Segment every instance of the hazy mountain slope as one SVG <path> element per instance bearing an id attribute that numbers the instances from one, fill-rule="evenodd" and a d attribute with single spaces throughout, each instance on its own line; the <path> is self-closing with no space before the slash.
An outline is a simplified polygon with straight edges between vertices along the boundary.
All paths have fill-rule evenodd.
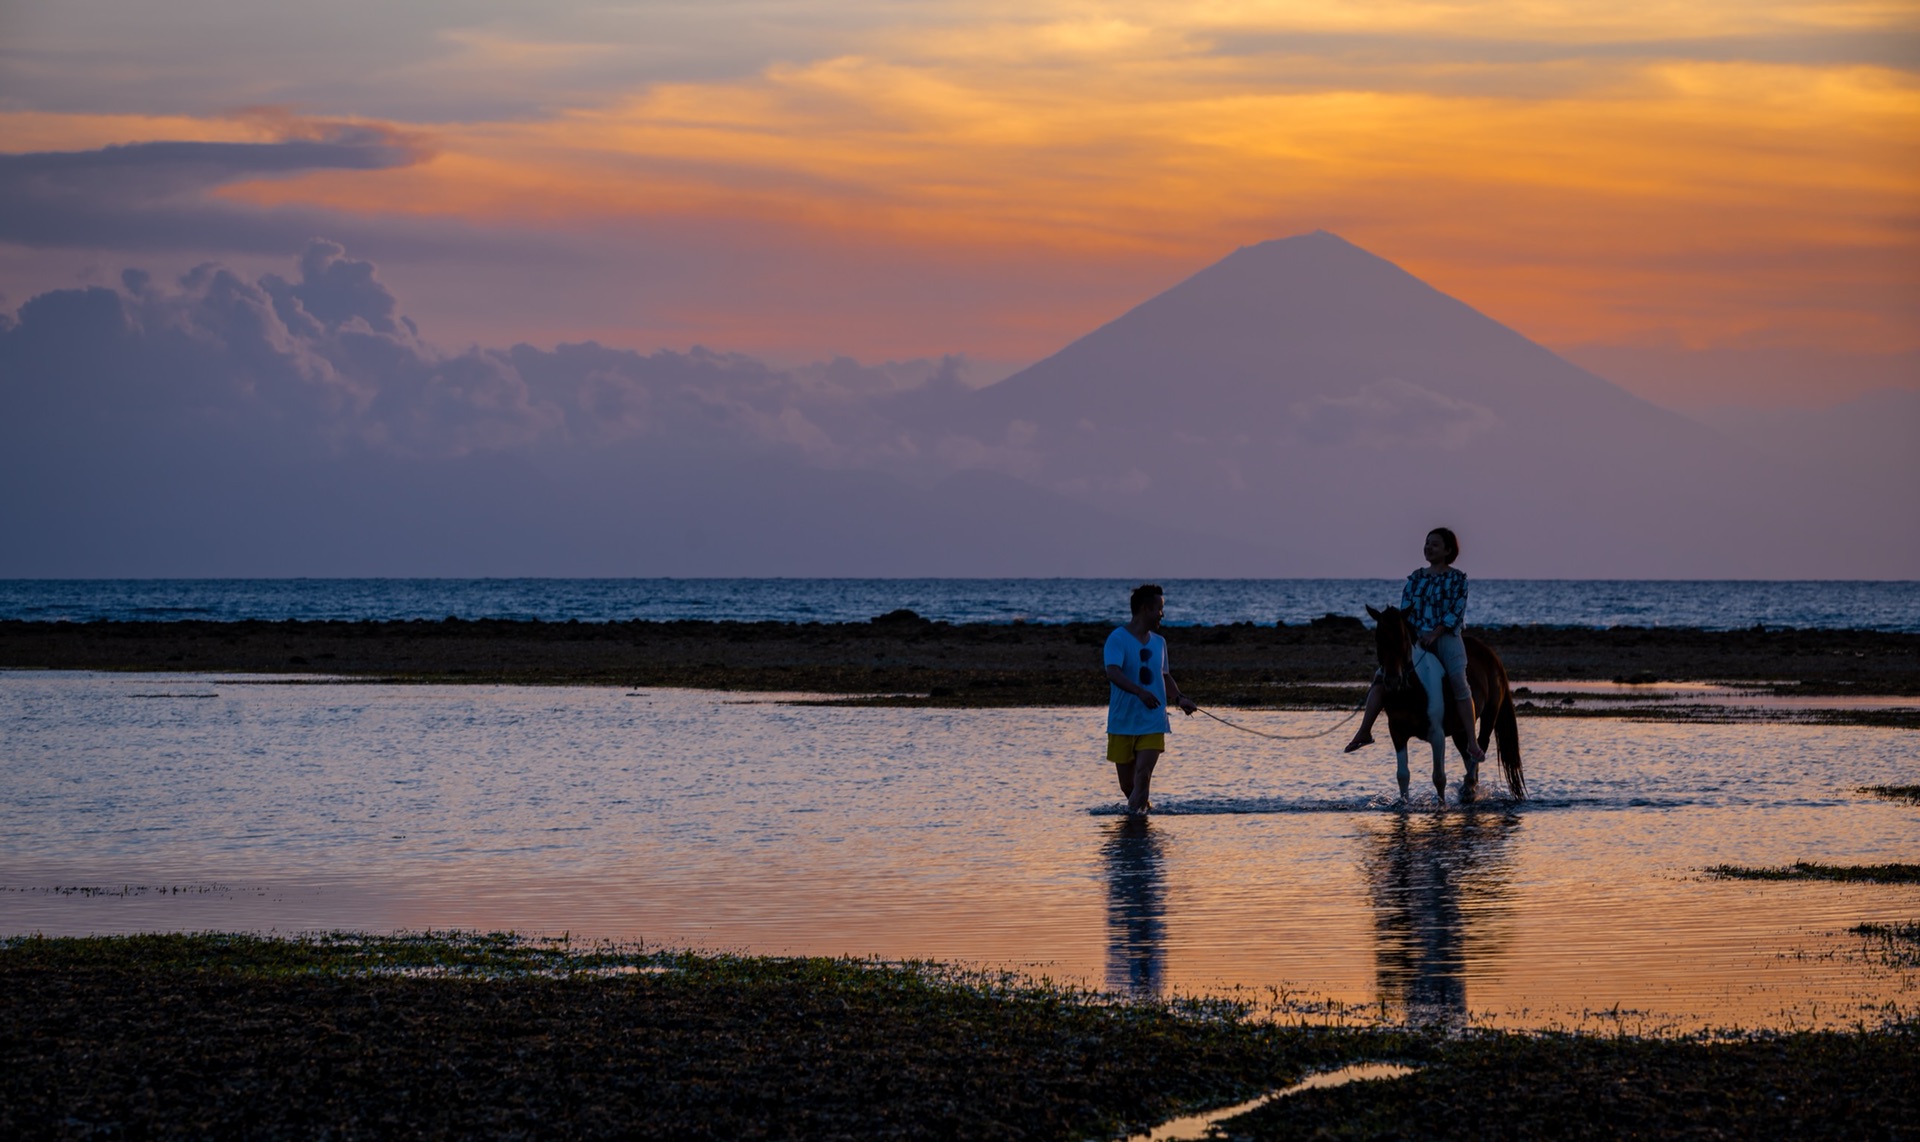
<path id="1" fill-rule="evenodd" d="M 960 473 L 923 487 L 875 472 L 821 470 L 778 456 L 740 451 L 652 446 L 573 456 L 489 453 L 429 460 L 360 452 L 328 457 L 285 457 L 214 434 L 144 447 L 123 441 L 112 453 L 69 451 L 65 465 L 41 452 L 13 448 L 0 457 L 0 483 L 13 491 L 0 499 L 0 577 L 441 576 L 1152 576 L 1257 574 L 1281 556 L 1265 544 L 1178 533 L 1162 548 L 1129 551 L 1113 542 L 1122 522 L 1087 506 L 989 472 Z"/>
<path id="2" fill-rule="evenodd" d="M 1920 487 L 1920 390 L 1884 390 L 1823 409 L 1756 409 L 1732 407 L 1702 410 L 1693 417 L 1726 436 L 1758 449 L 1771 463 L 1803 473 L 1810 479 L 1826 476 L 1854 496 L 1866 501 L 1903 488 L 1908 494 L 1904 510 L 1920 516 L 1920 503 L 1913 503 L 1911 494 Z"/>
<path id="3" fill-rule="evenodd" d="M 1920 568 L 1920 530 L 1870 527 L 1869 512 L 1834 511 L 1750 447 L 1627 393 L 1355 246 L 1324 232 L 1246 247 L 1033 366 L 979 393 L 968 407 L 941 410 L 946 433 L 978 446 L 980 460 L 1066 494 L 1131 510 L 1145 521 L 1176 519 L 1217 534 L 1283 537 L 1305 551 L 1305 563 L 1275 573 L 1379 573 L 1417 562 L 1420 533 L 1446 521 L 1467 536 L 1469 564 L 1482 574 L 1569 576 L 1772 576 L 1913 573 Z M 1783 518 L 1802 533 L 1791 545 L 1778 542 Z"/>

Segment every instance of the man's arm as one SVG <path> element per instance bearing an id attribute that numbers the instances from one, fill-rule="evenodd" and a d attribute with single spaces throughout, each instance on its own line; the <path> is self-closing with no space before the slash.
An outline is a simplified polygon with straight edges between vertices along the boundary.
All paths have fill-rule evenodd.
<path id="1" fill-rule="evenodd" d="M 1151 691 L 1130 679 L 1122 667 L 1110 663 L 1105 665 L 1105 672 L 1108 679 L 1112 684 L 1137 697 L 1150 710 L 1159 707 L 1159 701 Z"/>
<path id="2" fill-rule="evenodd" d="M 1196 711 L 1197 705 L 1183 695 L 1171 674 L 1162 674 L 1163 680 L 1170 702 L 1182 709 L 1183 713 L 1190 716 Z"/>

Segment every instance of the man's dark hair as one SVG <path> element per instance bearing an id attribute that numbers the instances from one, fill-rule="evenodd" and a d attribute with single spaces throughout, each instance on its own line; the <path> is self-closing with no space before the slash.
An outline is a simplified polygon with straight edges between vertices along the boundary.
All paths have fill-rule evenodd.
<path id="1" fill-rule="evenodd" d="M 1137 615 L 1150 604 L 1151 600 L 1163 597 L 1164 593 L 1163 588 L 1157 584 L 1147 583 L 1135 588 L 1132 592 L 1130 598 L 1130 612 Z"/>
<path id="2" fill-rule="evenodd" d="M 1460 552 L 1460 545 L 1456 535 L 1452 530 L 1446 527 L 1436 527 L 1429 532 L 1430 535 L 1437 535 L 1441 537 L 1448 551 L 1448 562 L 1450 563 L 1458 559 Z"/>

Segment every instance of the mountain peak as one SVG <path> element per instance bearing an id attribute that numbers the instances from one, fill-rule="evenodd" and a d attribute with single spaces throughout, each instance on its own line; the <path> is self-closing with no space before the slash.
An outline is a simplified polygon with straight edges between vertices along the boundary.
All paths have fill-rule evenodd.
<path id="1" fill-rule="evenodd" d="M 1240 247 L 1241 250 L 1260 250 L 1293 247 L 1297 248 L 1313 245 L 1334 245 L 1360 251 L 1362 249 L 1334 232 L 1321 228 L 1312 231 L 1287 237 L 1268 239 Z"/>
<path id="2" fill-rule="evenodd" d="M 1325 229 L 1243 246 L 996 388 L 1006 388 L 1060 373 L 1063 365 L 1100 363 L 1093 370 L 1110 380 L 1122 374 L 1159 375 L 1177 364 L 1214 377 L 1286 374 L 1308 382 L 1299 366 L 1305 362 L 1339 362 L 1338 375 L 1320 378 L 1338 388 L 1351 381 L 1376 380 L 1447 357 L 1477 357 L 1489 351 L 1553 360 L 1563 369 L 1572 370 L 1550 353 L 1381 257 Z"/>
<path id="3" fill-rule="evenodd" d="M 1382 258 L 1328 230 L 1316 231 L 1244 246 L 1051 356 L 982 393 L 985 416 L 1072 424 L 1091 408 L 1150 407 L 1177 385 L 1182 407 L 1162 410 L 1159 420 L 1169 428 L 1203 433 L 1287 422 L 1300 409 L 1324 402 L 1381 401 L 1374 389 L 1382 385 L 1443 405 L 1482 410 L 1478 417 L 1556 420 L 1579 408 L 1578 421 L 1607 416 L 1670 418 Z"/>
<path id="4" fill-rule="evenodd" d="M 1324 257 L 1351 257 L 1370 262 L 1392 264 L 1334 232 L 1323 229 L 1285 237 L 1269 239 L 1241 246 L 1224 261 L 1243 256 L 1250 256 L 1266 260 L 1293 259 Z"/>
<path id="5" fill-rule="evenodd" d="M 1203 269 L 1167 293 L 1172 294 L 1192 286 L 1229 295 L 1251 290 L 1260 293 L 1275 289 L 1289 296 L 1295 304 L 1312 309 L 1330 305 L 1340 308 L 1376 308 L 1392 292 L 1409 291 L 1429 301 L 1442 299 L 1467 309 L 1395 264 L 1332 232 L 1323 229 L 1243 246 L 1212 266 Z"/>

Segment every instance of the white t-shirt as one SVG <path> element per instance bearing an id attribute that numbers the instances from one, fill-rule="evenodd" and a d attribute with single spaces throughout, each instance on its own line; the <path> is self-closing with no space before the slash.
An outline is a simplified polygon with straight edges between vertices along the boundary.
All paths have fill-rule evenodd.
<path id="1" fill-rule="evenodd" d="M 1166 701 L 1164 676 L 1168 671 L 1166 641 L 1159 633 L 1150 633 L 1144 645 L 1124 626 L 1115 629 L 1105 643 L 1103 659 L 1105 664 L 1120 667 L 1135 683 L 1148 689 L 1158 700 L 1158 706 L 1151 710 L 1134 694 L 1110 683 L 1108 734 L 1138 735 L 1170 732 L 1170 724 Z"/>

